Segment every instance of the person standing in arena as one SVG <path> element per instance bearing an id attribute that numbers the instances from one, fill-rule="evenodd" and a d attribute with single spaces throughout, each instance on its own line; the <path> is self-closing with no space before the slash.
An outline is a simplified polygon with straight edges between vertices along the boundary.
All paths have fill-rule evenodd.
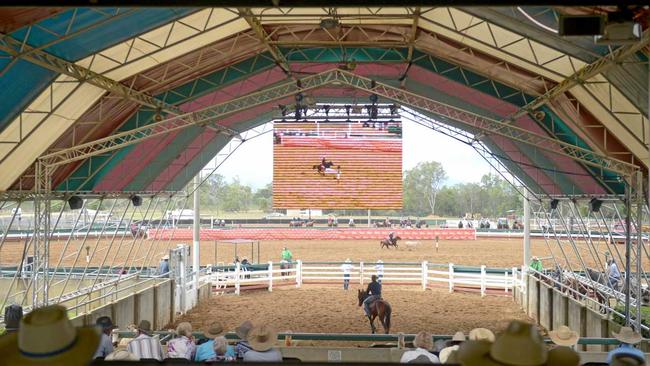
<path id="1" fill-rule="evenodd" d="M 344 277 L 344 281 L 343 286 L 344 290 L 348 290 L 350 281 L 350 274 L 353 267 L 352 268 L 351 259 L 347 258 L 341 268 L 343 272 Z"/>
<path id="2" fill-rule="evenodd" d="M 384 277 L 384 265 L 382 260 L 381 259 L 376 262 L 375 268 L 378 280 L 378 282 L 381 286 L 383 275 Z"/>

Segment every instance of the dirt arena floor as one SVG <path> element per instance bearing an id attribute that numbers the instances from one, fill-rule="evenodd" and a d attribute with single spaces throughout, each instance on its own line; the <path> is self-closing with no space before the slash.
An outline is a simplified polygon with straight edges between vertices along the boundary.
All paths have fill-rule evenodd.
<path id="1" fill-rule="evenodd" d="M 295 259 L 300 259 L 304 262 L 323 261 L 342 261 L 349 257 L 352 261 L 374 262 L 380 259 L 384 261 L 417 262 L 426 261 L 430 263 L 466 265 L 508 268 L 521 265 L 523 259 L 522 238 L 480 238 L 476 240 L 441 241 L 437 253 L 433 241 L 406 241 L 402 241 L 399 249 L 380 249 L 378 240 L 355 240 L 333 241 L 318 240 L 290 241 L 260 241 L 260 262 L 279 261 L 282 247 L 287 246 L 292 252 Z M 53 265 L 72 266 L 82 267 L 86 265 L 87 250 L 90 258 L 89 266 L 107 265 L 146 266 L 157 266 L 161 257 L 178 244 L 182 243 L 191 244 L 186 241 L 160 241 L 137 239 L 127 236 L 122 240 L 118 237 L 110 248 L 110 240 L 90 238 L 85 243 L 80 239 L 69 241 L 53 241 L 50 247 L 50 261 Z M 235 245 L 218 242 L 215 254 L 215 243 L 211 241 L 201 241 L 201 264 L 232 263 L 235 256 Z M 10 241 L 4 244 L 0 253 L 0 265 L 17 265 L 22 255 L 24 242 Z M 531 246 L 532 255 L 542 256 L 544 267 L 553 267 L 553 262 L 549 257 L 550 251 L 543 239 L 533 239 Z M 584 241 L 575 243 L 587 265 L 594 266 L 596 261 Z M 563 242 L 563 247 L 576 269 L 580 268 L 572 247 L 569 242 Z M 237 253 L 240 258 L 247 257 L 251 260 L 251 246 L 247 244 L 239 244 Z M 615 252 L 614 246 L 600 243 L 596 245 L 602 261 L 605 251 Z M 552 241 L 551 249 L 558 258 L 562 256 L 558 244 Z M 624 250 L 624 245 L 620 244 L 616 246 L 621 254 Z M 644 258 L 644 267 L 648 267 L 647 258 Z"/>
<path id="2" fill-rule="evenodd" d="M 189 321 L 195 329 L 202 329 L 213 321 L 221 321 L 225 328 L 231 331 L 245 320 L 250 320 L 254 322 L 271 324 L 279 331 L 327 333 L 370 333 L 370 328 L 361 308 L 357 306 L 357 295 L 355 285 L 345 292 L 341 286 L 305 285 L 299 289 L 291 287 L 275 288 L 272 293 L 265 290 L 256 290 L 237 296 L 232 294 L 215 296 L 179 319 L 174 325 L 182 321 Z M 531 321 L 510 297 L 502 296 L 488 296 L 481 298 L 479 294 L 449 293 L 443 289 L 436 289 L 423 291 L 418 287 L 396 286 L 385 286 L 383 296 L 392 306 L 391 332 L 416 333 L 424 329 L 435 334 L 452 334 L 459 330 L 467 333 L 473 328 L 484 327 L 498 331 L 504 329 L 510 320 L 517 319 Z"/>

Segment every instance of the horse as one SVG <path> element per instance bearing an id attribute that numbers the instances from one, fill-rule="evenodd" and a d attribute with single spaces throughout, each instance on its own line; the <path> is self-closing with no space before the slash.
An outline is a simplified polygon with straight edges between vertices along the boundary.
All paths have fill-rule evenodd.
<path id="1" fill-rule="evenodd" d="M 396 236 L 394 239 L 394 241 L 392 242 L 388 239 L 384 239 L 380 241 L 380 248 L 384 248 L 385 247 L 388 249 L 393 246 L 397 249 L 398 247 L 398 241 L 402 239 L 401 238 L 400 236 Z"/>
<path id="2" fill-rule="evenodd" d="M 371 328 L 372 334 L 376 333 L 376 328 L 374 324 L 375 318 L 379 318 L 379 320 L 384 328 L 385 334 L 389 334 L 390 330 L 391 320 L 391 313 L 392 309 L 389 303 L 383 299 L 379 299 L 370 304 L 370 313 L 369 320 Z M 358 306 L 362 306 L 365 299 L 369 296 L 367 292 L 359 289 L 358 292 Z"/>
<path id="3" fill-rule="evenodd" d="M 289 222 L 289 227 L 302 227 L 304 223 L 303 222 L 302 220 L 293 220 Z"/>
<path id="4" fill-rule="evenodd" d="M 311 221 L 307 221 L 305 224 L 306 227 L 313 227 L 315 222 L 313 221 L 315 220 L 309 220 Z"/>

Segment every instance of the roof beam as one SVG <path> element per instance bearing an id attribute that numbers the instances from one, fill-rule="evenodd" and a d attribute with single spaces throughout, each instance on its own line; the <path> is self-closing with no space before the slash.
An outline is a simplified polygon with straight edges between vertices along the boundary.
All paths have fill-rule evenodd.
<path id="1" fill-rule="evenodd" d="M 584 83 L 591 78 L 620 63 L 640 50 L 650 43 L 650 30 L 646 30 L 643 35 L 640 41 L 633 44 L 622 46 L 577 71 L 534 100 L 522 107 L 516 112 L 504 119 L 503 122 L 512 123 L 521 117 L 536 110 L 576 86 Z M 485 136 L 485 134 L 480 134 L 475 137 L 479 139 Z"/>
<path id="2" fill-rule="evenodd" d="M 55 72 L 69 76 L 82 82 L 86 82 L 114 94 L 142 105 L 175 115 L 180 115 L 184 112 L 177 107 L 160 100 L 146 93 L 137 90 L 84 67 L 50 54 L 41 49 L 34 48 L 15 39 L 9 36 L 5 36 L 0 41 L 0 50 L 9 53 L 12 57 L 22 59 Z M 224 126 L 220 126 L 215 124 L 215 126 L 236 136 L 238 132 Z"/>
<path id="3" fill-rule="evenodd" d="M 237 8 L 239 13 L 251 27 L 261 42 L 271 54 L 280 68 L 289 76 L 292 76 L 290 66 L 287 60 L 279 49 L 273 44 L 269 43 L 268 34 L 257 17 L 252 12 L 249 8 Z"/>
<path id="4" fill-rule="evenodd" d="M 346 86 L 373 93 L 401 104 L 440 115 L 489 134 L 497 134 L 512 140 L 530 145 L 550 153 L 567 156 L 576 161 L 605 170 L 611 171 L 629 178 L 640 167 L 562 141 L 548 136 L 536 134 L 524 129 L 470 112 L 385 84 L 340 69 L 336 69 L 305 77 L 298 82 L 291 80 L 229 101 L 118 134 L 39 157 L 40 163 L 49 168 L 84 159 L 135 144 L 147 139 L 196 125 L 202 126 L 208 124 L 213 120 L 256 106 L 268 103 L 306 91 L 329 85 Z"/>

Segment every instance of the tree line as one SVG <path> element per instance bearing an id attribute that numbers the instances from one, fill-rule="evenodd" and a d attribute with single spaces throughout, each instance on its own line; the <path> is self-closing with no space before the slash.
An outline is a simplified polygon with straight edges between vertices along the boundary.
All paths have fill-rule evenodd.
<path id="1" fill-rule="evenodd" d="M 373 215 L 404 216 L 419 216 L 461 217 L 468 213 L 492 218 L 505 216 L 509 212 L 521 213 L 523 209 L 523 199 L 510 184 L 495 174 L 485 174 L 479 182 L 468 183 L 446 184 L 447 176 L 441 164 L 433 161 L 419 163 L 416 167 L 403 172 L 403 195 L 404 209 L 399 211 L 372 210 Z M 239 178 L 235 177 L 229 182 L 221 175 L 213 173 L 199 189 L 202 209 L 217 212 L 242 212 L 253 210 L 272 211 L 272 183 L 266 184 L 263 188 L 255 189 L 240 182 Z M 323 212 L 341 215 L 365 215 L 367 210 L 332 210 Z"/>

